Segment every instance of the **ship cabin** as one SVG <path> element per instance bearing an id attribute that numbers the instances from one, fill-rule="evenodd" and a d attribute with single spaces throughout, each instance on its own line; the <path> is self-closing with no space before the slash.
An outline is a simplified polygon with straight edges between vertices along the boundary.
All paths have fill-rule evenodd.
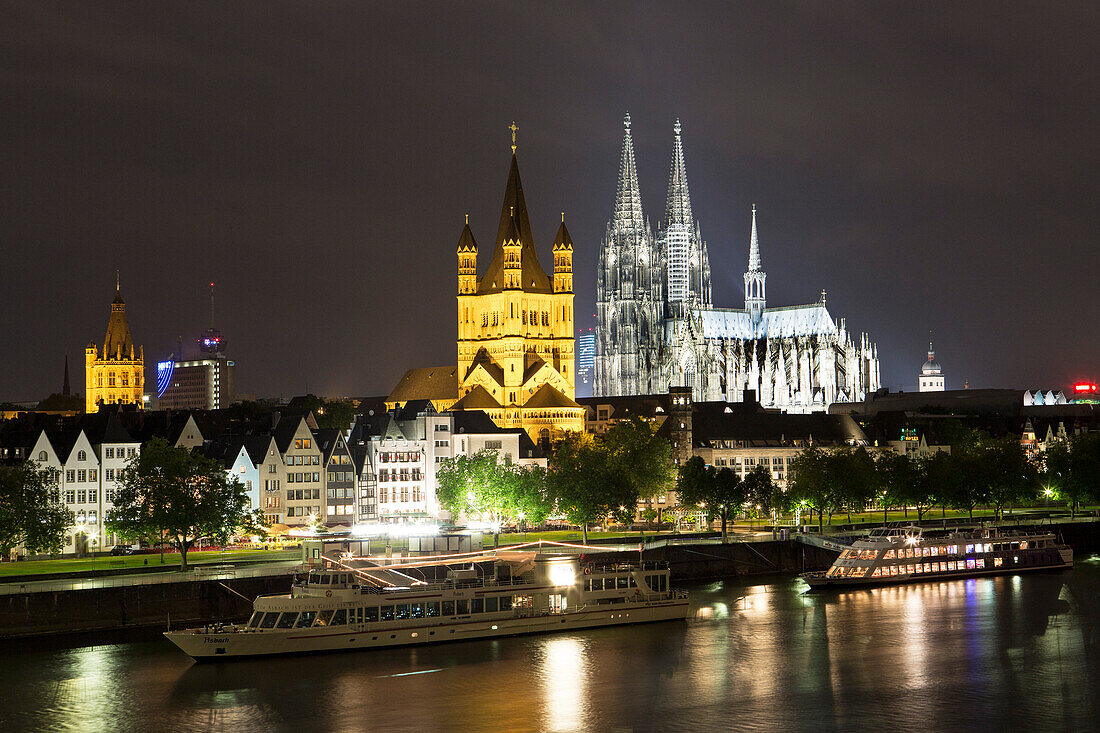
<path id="1" fill-rule="evenodd" d="M 1054 534 L 1003 535 L 991 530 L 975 535 L 956 534 L 944 537 L 923 538 L 918 528 L 908 527 L 876 530 L 868 537 L 855 543 L 850 549 L 845 549 L 825 575 L 829 578 L 854 578 L 919 577 L 928 575 L 1021 569 L 1061 565 L 1060 544 Z"/>

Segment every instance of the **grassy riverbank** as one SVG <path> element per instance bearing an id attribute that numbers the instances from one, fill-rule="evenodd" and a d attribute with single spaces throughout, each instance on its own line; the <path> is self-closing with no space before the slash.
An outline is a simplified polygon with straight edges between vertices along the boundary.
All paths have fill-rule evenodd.
<path id="1" fill-rule="evenodd" d="M 165 553 L 163 565 L 160 554 L 141 554 L 125 556 L 113 556 L 107 555 L 91 558 L 66 558 L 0 563 L 0 578 L 11 576 L 32 575 L 145 567 L 156 568 L 166 566 L 179 566 L 181 556 L 177 553 Z M 188 565 L 246 562 L 266 562 L 294 560 L 300 557 L 300 550 L 286 550 L 195 551 L 188 552 Z"/>

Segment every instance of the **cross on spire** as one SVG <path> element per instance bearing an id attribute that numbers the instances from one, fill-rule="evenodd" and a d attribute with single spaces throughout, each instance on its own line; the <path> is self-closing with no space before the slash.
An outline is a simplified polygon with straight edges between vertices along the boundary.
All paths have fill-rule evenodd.
<path id="1" fill-rule="evenodd" d="M 511 132 L 511 137 L 512 141 L 511 148 L 514 156 L 517 149 L 516 134 L 519 129 L 514 120 L 508 128 Z"/>

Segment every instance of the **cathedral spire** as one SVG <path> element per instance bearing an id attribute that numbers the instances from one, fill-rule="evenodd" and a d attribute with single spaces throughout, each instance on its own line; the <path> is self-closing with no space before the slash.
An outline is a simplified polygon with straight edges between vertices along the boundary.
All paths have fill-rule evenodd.
<path id="1" fill-rule="evenodd" d="M 745 309 L 749 312 L 754 324 L 761 324 L 763 312 L 766 307 L 766 275 L 762 268 L 759 245 L 755 205 L 753 205 L 748 268 L 744 275 L 745 293 Z"/>
<path id="2" fill-rule="evenodd" d="M 631 120 L 628 112 L 624 118 L 624 134 L 614 214 L 612 222 L 612 230 L 617 232 L 628 231 L 640 232 L 645 228 L 631 132 Z"/>
<path id="3" fill-rule="evenodd" d="M 674 152 L 671 165 L 665 216 L 665 227 L 680 223 L 690 232 L 694 229 L 681 134 L 681 123 L 677 117 L 674 127 Z"/>
<path id="4" fill-rule="evenodd" d="M 752 219 L 750 239 L 750 249 L 748 267 L 749 272 L 762 270 L 758 238 L 756 218 L 756 208 L 754 203 L 752 206 Z"/>

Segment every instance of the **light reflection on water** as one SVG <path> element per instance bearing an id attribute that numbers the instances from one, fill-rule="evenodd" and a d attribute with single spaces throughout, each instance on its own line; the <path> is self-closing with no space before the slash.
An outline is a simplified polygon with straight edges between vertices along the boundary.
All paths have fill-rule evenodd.
<path id="1" fill-rule="evenodd" d="M 196 665 L 161 640 L 52 651 L 33 643 L 0 650 L 0 724 L 3 730 L 288 730 L 708 730 L 712 729 L 849 731 L 877 727 L 947 730 L 976 729 L 1097 730 L 1100 564 L 1084 560 L 1071 572 L 926 583 L 842 592 L 806 593 L 802 581 L 785 577 L 754 585 L 731 580 L 692 587 L 694 610 L 690 621 L 417 648 Z"/>

